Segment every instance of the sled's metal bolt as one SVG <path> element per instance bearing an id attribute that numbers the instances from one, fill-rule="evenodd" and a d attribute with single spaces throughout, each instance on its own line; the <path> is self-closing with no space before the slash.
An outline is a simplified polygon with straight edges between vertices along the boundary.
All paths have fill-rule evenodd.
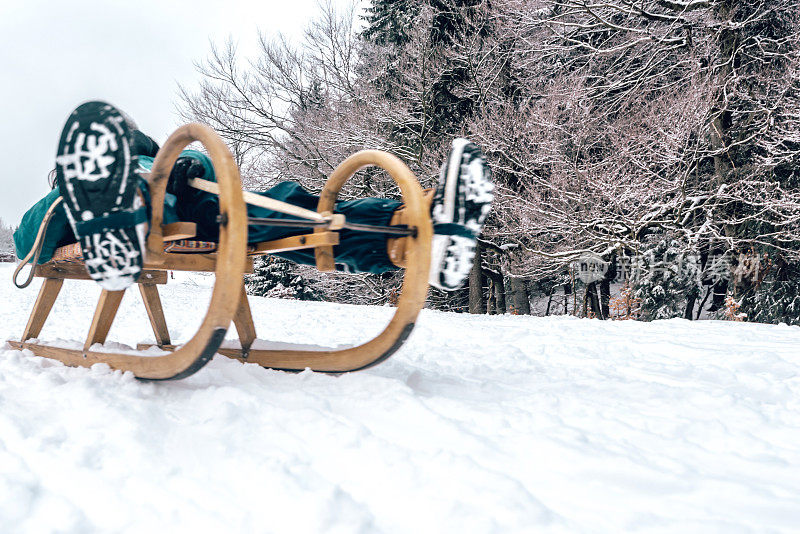
<path id="1" fill-rule="evenodd" d="M 300 244 L 306 244 L 307 239 L 306 238 L 305 236 L 301 236 L 299 242 L 300 240 Z"/>
<path id="2" fill-rule="evenodd" d="M 227 213 L 222 213 L 219 217 L 219 222 L 221 226 L 227 226 L 228 222 L 228 218 Z"/>

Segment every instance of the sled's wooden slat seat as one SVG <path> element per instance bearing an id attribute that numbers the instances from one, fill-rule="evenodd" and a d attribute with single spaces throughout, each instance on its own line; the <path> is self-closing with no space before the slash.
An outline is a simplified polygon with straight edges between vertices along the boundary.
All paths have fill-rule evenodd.
<path id="1" fill-rule="evenodd" d="M 7 342 L 15 348 L 31 350 L 36 355 L 57 359 L 68 365 L 85 367 L 100 363 L 131 372 L 138 378 L 158 380 L 184 378 L 198 370 L 217 353 L 267 367 L 290 370 L 310 369 L 325 372 L 346 372 L 365 368 L 384 360 L 401 346 L 410 333 L 426 299 L 433 229 L 422 189 L 412 172 L 397 157 L 370 149 L 351 156 L 336 168 L 321 192 L 317 212 L 323 216 L 331 214 L 342 185 L 360 169 L 374 164 L 385 169 L 401 189 L 409 224 L 416 232 L 407 236 L 405 277 L 394 316 L 382 332 L 372 340 L 351 348 L 313 351 L 305 350 L 252 350 L 257 335 L 242 276 L 253 271 L 253 258 L 261 255 L 305 249 L 314 249 L 317 269 L 330 272 L 335 266 L 333 247 L 339 244 L 338 226 L 332 223 L 311 233 L 248 246 L 246 209 L 238 170 L 228 149 L 213 131 L 203 125 L 191 124 L 178 129 L 167 141 L 159 152 L 148 178 L 152 210 L 143 271 L 137 282 L 158 348 L 174 352 L 158 356 L 97 352 L 90 350 L 95 343 L 104 343 L 125 291 L 102 291 L 83 350 L 54 347 L 28 340 L 38 337 L 65 279 L 89 280 L 78 244 L 59 248 L 50 262 L 35 267 L 34 275 L 45 279 L 21 340 Z M 201 141 L 208 149 L 218 181 L 214 188 L 220 199 L 220 219 L 219 244 L 195 240 L 196 225 L 183 222 L 162 225 L 164 196 L 168 176 L 181 151 L 192 141 Z M 185 345 L 172 345 L 157 287 L 167 282 L 168 271 L 215 272 L 215 282 L 208 310 L 197 333 Z M 232 322 L 240 340 L 240 349 L 219 349 Z M 140 349 L 151 345 L 140 344 Z"/>
<path id="2" fill-rule="evenodd" d="M 74 280 L 91 280 L 82 262 L 64 261 L 66 262 L 50 262 L 36 266 L 35 276 L 40 278 L 51 279 Z M 147 269 L 142 272 L 139 281 L 140 283 L 157 284 L 165 284 L 167 281 L 167 272 L 162 270 L 151 270 Z"/>
<path id="3" fill-rule="evenodd" d="M 216 265 L 215 253 L 217 249 L 217 243 L 193 240 L 181 239 L 164 244 L 165 252 L 163 263 L 155 264 L 145 261 L 143 275 L 144 281 L 148 282 L 152 279 L 159 280 L 163 277 L 156 277 L 152 273 L 171 271 L 181 271 L 214 272 Z M 35 276 L 44 278 L 51 277 L 63 276 L 73 279 L 90 279 L 84 268 L 82 254 L 78 242 L 58 248 L 54 253 L 53 258 L 47 263 L 37 266 Z M 245 266 L 245 272 L 252 273 L 252 259 L 247 259 Z M 248 247 L 248 255 L 253 255 L 256 247 Z M 166 283 L 166 274 L 163 274 L 164 282 L 158 283 Z M 268 242 L 259 246 L 269 246 Z"/>
<path id="4" fill-rule="evenodd" d="M 214 242 L 195 240 L 191 238 L 195 236 L 196 223 L 178 222 L 163 226 L 164 238 L 164 251 L 167 255 L 167 260 L 174 257 L 169 255 L 197 254 L 211 254 L 217 251 L 218 244 Z M 250 245 L 246 248 L 248 256 L 254 256 L 312 248 L 319 246 L 333 246 L 339 243 L 337 232 L 322 232 L 313 234 L 296 236 Z M 73 243 L 57 248 L 50 262 L 42 265 L 70 263 L 83 264 L 83 259 L 79 243 Z M 158 269 L 169 270 L 184 270 L 179 267 L 174 269 L 159 264 Z M 210 270 L 214 271 L 214 266 L 210 265 Z M 178 259 L 177 264 L 182 264 Z"/>

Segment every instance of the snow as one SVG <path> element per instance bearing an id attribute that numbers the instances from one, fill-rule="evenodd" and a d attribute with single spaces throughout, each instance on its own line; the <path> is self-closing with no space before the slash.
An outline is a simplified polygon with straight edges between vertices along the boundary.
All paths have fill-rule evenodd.
<path id="1" fill-rule="evenodd" d="M 89 532 L 796 532 L 800 523 L 800 327 L 707 321 L 605 322 L 564 317 L 472 316 L 425 311 L 407 345 L 387 362 L 369 370 L 342 376 L 271 371 L 218 356 L 199 373 L 183 381 L 148 383 L 101 365 L 79 370 L 6 347 L 0 351 L 0 532 Z M 253 298 L 252 305 L 261 337 L 280 342 L 327 346 L 352 344 L 378 333 L 393 309 Z M 99 290 L 92 282 L 67 282 L 41 337 L 53 343 L 79 342 L 86 333 Z M 161 291 L 173 338 L 187 340 L 201 320 L 208 300 L 212 278 L 181 274 Z M 10 283 L 11 265 L 0 268 L 0 337 L 19 337 L 39 286 L 17 291 Z M 127 294 L 109 338 L 131 346 L 153 340 L 137 291 Z"/>

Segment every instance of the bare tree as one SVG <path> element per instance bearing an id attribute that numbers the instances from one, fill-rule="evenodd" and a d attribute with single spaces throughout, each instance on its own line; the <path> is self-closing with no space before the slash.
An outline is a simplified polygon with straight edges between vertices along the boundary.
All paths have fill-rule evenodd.
<path id="1" fill-rule="evenodd" d="M 485 108 L 470 127 L 490 154 L 502 186 L 491 241 L 507 253 L 504 267 L 514 274 L 541 279 L 563 270 L 577 255 L 590 251 L 609 257 L 620 251 L 635 252 L 644 237 L 653 232 L 678 233 L 688 249 L 734 253 L 752 247 L 767 248 L 788 261 L 798 261 L 797 218 L 800 198 L 795 177 L 798 164 L 798 14 L 791 2 L 778 0 L 747 5 L 728 1 L 608 1 L 561 0 L 536 2 L 502 1 L 496 38 L 507 80 L 487 89 Z"/>
<path id="2" fill-rule="evenodd" d="M 13 238 L 14 228 L 6 226 L 2 219 L 0 219 L 0 261 L 14 261 L 15 257 L 15 247 Z"/>
<path id="3" fill-rule="evenodd" d="M 185 117 L 210 123 L 230 142 L 251 183 L 265 186 L 288 177 L 316 190 L 338 162 L 354 151 L 368 146 L 393 152 L 409 163 L 426 186 L 432 184 L 450 136 L 471 136 L 483 147 L 498 184 L 496 204 L 485 230 L 479 267 L 474 272 L 471 310 L 499 307 L 498 287 L 508 291 L 511 307 L 525 309 L 531 279 L 552 296 L 557 285 L 566 287 L 569 263 L 589 251 L 610 260 L 634 255 L 659 235 L 706 262 L 715 254 L 767 254 L 773 264 L 800 264 L 800 21 L 794 0 L 764 0 L 750 4 L 725 0 L 462 0 L 450 3 L 433 0 L 405 0 L 380 3 L 384 11 L 364 39 L 354 32 L 353 11 L 338 16 L 329 4 L 299 46 L 263 36 L 260 57 L 245 63 L 231 45 L 216 50 L 201 68 L 206 80 L 199 94 L 184 93 Z M 346 197 L 396 195 L 395 187 L 379 172 L 366 172 L 345 189 Z M 607 280 L 599 284 L 599 295 L 586 294 L 600 316 L 606 317 L 610 290 Z M 390 299 L 392 280 L 372 280 L 370 289 L 377 299 Z M 463 309 L 466 295 L 444 297 L 434 293 L 433 303 Z M 718 302 L 727 292 L 751 290 L 740 280 L 735 287 L 716 285 L 712 293 Z M 694 291 L 686 291 L 688 316 L 695 310 Z M 377 38 L 383 27 L 395 32 Z"/>

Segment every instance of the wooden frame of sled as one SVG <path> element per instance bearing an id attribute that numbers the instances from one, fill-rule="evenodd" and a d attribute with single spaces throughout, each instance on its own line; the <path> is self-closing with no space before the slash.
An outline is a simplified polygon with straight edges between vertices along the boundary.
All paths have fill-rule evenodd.
<path id="1" fill-rule="evenodd" d="M 433 229 L 422 189 L 412 172 L 397 157 L 377 150 L 362 151 L 348 158 L 335 169 L 321 193 L 317 212 L 298 213 L 299 208 L 267 199 L 271 209 L 312 219 L 319 225 L 311 233 L 258 244 L 250 255 L 314 248 L 317 268 L 322 271 L 333 271 L 334 265 L 333 245 L 338 244 L 338 230 L 345 224 L 343 215 L 333 215 L 334 204 L 344 183 L 361 168 L 372 165 L 384 168 L 399 185 L 406 208 L 408 227 L 414 229 L 406 248 L 407 266 L 395 314 L 383 331 L 375 338 L 359 346 L 340 350 L 251 350 L 257 335 L 244 285 L 243 274 L 253 268 L 247 250 L 247 220 L 245 200 L 238 169 L 229 150 L 214 130 L 199 124 L 188 124 L 173 133 L 158 153 L 148 179 L 153 209 L 143 272 L 137 283 L 158 345 L 173 352 L 160 356 L 143 356 L 127 353 L 91 351 L 93 344 L 104 342 L 125 291 L 102 291 L 83 350 L 54 347 L 30 340 L 37 338 L 66 279 L 89 279 L 82 263 L 70 264 L 48 263 L 36 266 L 34 274 L 44 280 L 21 340 L 7 342 L 14 348 L 31 350 L 36 355 L 56 359 L 70 366 L 88 366 L 104 362 L 112 368 L 131 372 L 140 379 L 162 380 L 183 378 L 196 372 L 217 353 L 267 367 L 288 370 L 310 369 L 325 372 L 347 372 L 365 368 L 385 360 L 400 347 L 413 329 L 416 318 L 426 299 Z M 193 141 L 200 141 L 207 149 L 217 177 L 217 184 L 195 180 L 193 186 L 204 189 L 213 188 L 220 198 L 220 230 L 217 251 L 212 254 L 177 254 L 165 252 L 164 242 L 194 235 L 194 224 L 182 223 L 162 226 L 164 197 L 169 174 L 181 151 Z M 215 272 L 216 277 L 208 310 L 198 330 L 190 340 L 178 347 L 172 347 L 157 287 L 166 282 L 168 270 Z M 240 338 L 241 349 L 219 349 L 232 321 Z M 263 196 L 248 201 L 265 202 Z"/>

